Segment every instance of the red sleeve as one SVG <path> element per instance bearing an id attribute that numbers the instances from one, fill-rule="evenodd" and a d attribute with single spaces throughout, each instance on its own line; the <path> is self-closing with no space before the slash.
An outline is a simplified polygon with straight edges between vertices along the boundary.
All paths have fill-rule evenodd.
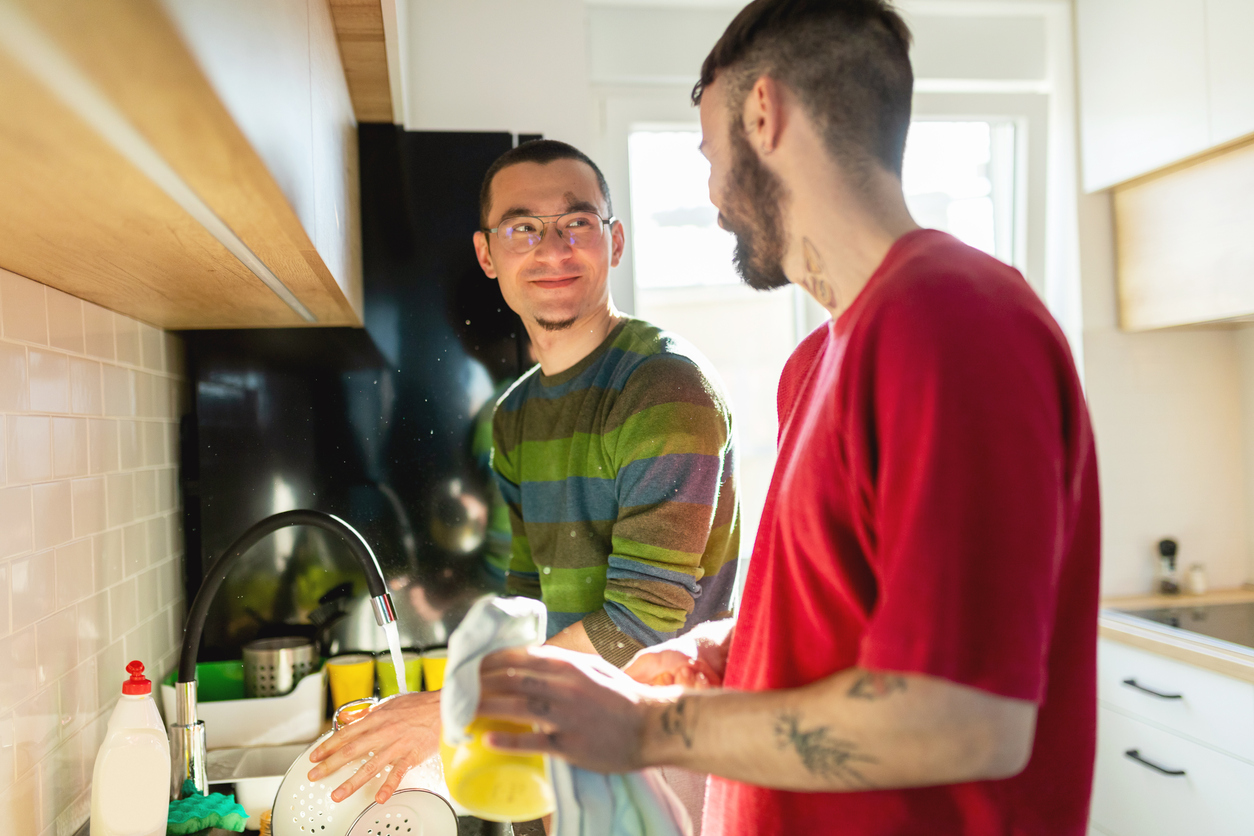
<path id="1" fill-rule="evenodd" d="M 868 668 L 928 674 L 1012 698 L 1043 700 L 1058 576 L 1064 550 L 1066 458 L 1064 402 L 1073 390 L 1069 356 L 1047 314 L 1018 277 L 994 276 L 989 283 L 941 275 L 912 282 L 868 317 L 850 381 L 870 408 L 849 417 L 848 451 L 865 507 L 866 536 L 872 539 L 878 595 L 861 648 L 860 664 Z"/>

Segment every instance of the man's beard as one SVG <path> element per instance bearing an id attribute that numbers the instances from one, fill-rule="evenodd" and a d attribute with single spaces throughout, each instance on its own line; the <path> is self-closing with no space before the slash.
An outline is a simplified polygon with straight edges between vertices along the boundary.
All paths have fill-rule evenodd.
<path id="1" fill-rule="evenodd" d="M 787 286 L 790 282 L 783 270 L 782 263 L 786 247 L 782 219 L 782 203 L 788 193 L 779 177 L 765 167 L 755 154 L 738 123 L 734 121 L 730 130 L 732 165 L 729 188 L 724 201 L 725 207 L 720 216 L 724 227 L 735 235 L 736 241 L 733 262 L 737 271 L 745 283 L 757 290 L 767 290 Z"/>
<path id="2" fill-rule="evenodd" d="M 569 329 L 576 322 L 578 317 L 571 317 L 567 319 L 558 321 L 541 319 L 537 317 L 536 320 L 537 324 L 546 331 L 559 331 Z"/>

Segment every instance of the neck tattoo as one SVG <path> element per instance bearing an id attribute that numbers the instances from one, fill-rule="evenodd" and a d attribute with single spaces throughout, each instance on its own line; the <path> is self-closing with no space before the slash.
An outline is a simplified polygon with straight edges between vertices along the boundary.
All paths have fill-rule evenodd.
<path id="1" fill-rule="evenodd" d="M 836 292 L 827 278 L 823 261 L 817 249 L 808 238 L 802 238 L 805 273 L 800 282 L 824 308 L 828 309 L 835 316 L 839 301 Z"/>

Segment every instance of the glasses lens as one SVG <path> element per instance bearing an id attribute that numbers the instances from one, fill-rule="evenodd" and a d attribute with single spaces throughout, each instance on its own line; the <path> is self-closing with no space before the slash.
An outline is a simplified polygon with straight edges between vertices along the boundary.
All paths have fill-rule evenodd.
<path id="1" fill-rule="evenodd" d="M 526 253 L 538 245 L 543 234 L 544 226 L 539 219 L 525 217 L 513 217 L 502 220 L 498 226 L 498 236 L 507 250 L 517 253 Z"/>
<path id="2" fill-rule="evenodd" d="M 581 248 L 593 246 L 601 239 L 602 231 L 602 223 L 600 217 L 593 213 L 582 212 L 568 214 L 559 219 L 558 226 L 561 235 L 572 247 Z"/>

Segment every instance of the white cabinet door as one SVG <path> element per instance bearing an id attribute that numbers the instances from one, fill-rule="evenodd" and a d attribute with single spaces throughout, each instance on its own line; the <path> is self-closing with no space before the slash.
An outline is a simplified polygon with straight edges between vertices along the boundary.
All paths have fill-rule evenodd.
<path id="1" fill-rule="evenodd" d="M 1103 706 L 1099 711 L 1098 746 L 1091 820 L 1099 830 L 1118 836 L 1246 836 L 1254 830 L 1254 765 L 1215 751 L 1126 716 Z"/>
<path id="2" fill-rule="evenodd" d="M 1098 697 L 1102 703 L 1208 745 L 1254 762 L 1254 683 L 1245 682 L 1103 638 L 1098 647 Z"/>
<path id="3" fill-rule="evenodd" d="M 1076 0 L 1083 166 L 1085 190 L 1095 191 L 1155 170 L 1204 150 L 1210 145 L 1206 44 L 1205 0 Z M 1237 5 L 1251 0 L 1228 0 Z"/>
<path id="4" fill-rule="evenodd" d="M 1250 45 L 1254 34 L 1254 3 L 1250 0 L 1206 0 L 1210 92 L 1211 144 L 1218 145 L 1254 132 L 1254 48 Z"/>

